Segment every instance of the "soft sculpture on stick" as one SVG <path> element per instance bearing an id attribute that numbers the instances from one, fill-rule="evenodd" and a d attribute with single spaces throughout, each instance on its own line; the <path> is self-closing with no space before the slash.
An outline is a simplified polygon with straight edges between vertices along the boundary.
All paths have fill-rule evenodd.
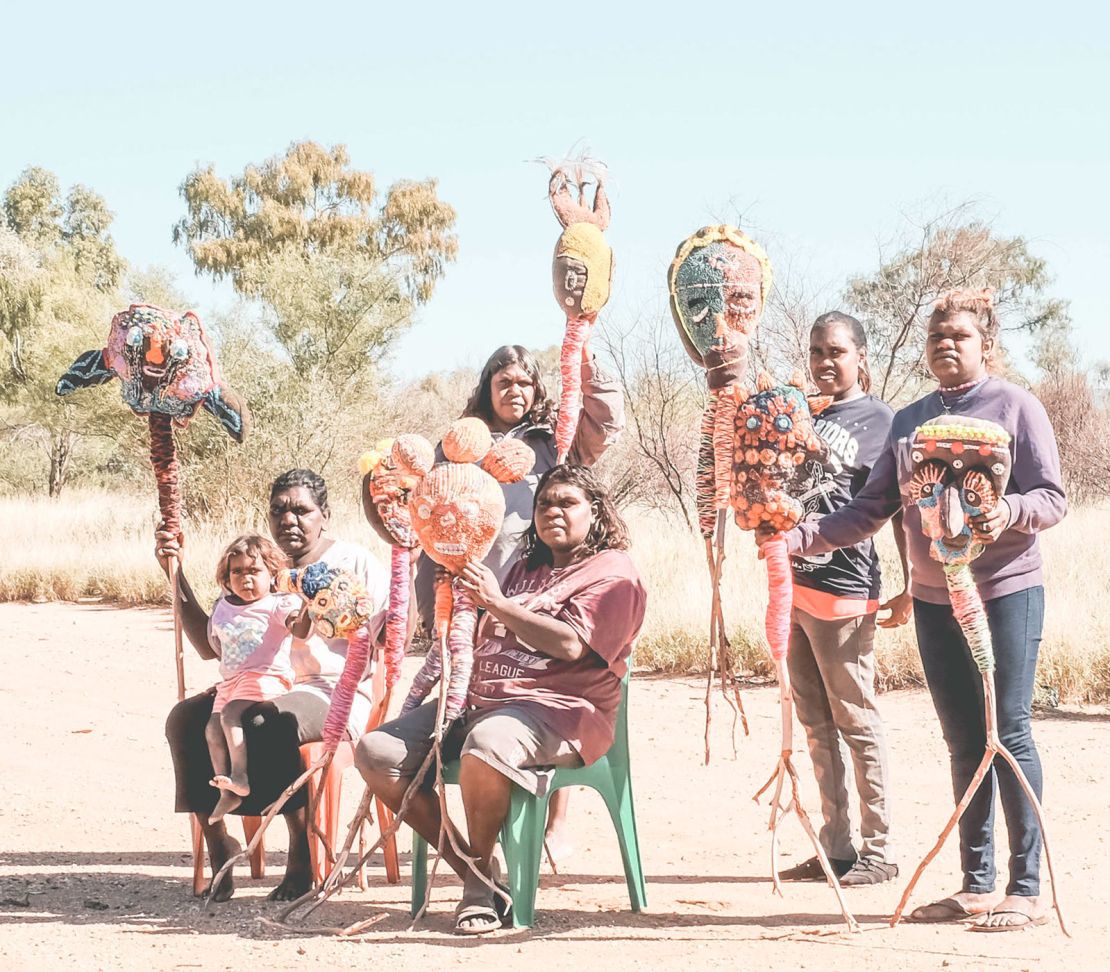
<path id="1" fill-rule="evenodd" d="M 1000 425 L 968 416 L 943 415 L 917 428 L 912 441 L 912 474 L 908 484 L 909 498 L 919 509 L 922 529 L 931 541 L 930 556 L 942 564 L 952 609 L 983 682 L 986 747 L 981 763 L 933 847 L 917 867 L 900 900 L 890 924 L 897 924 L 923 871 L 936 856 L 990 772 L 996 756 L 1006 761 L 1030 802 L 1040 824 L 1052 887 L 1053 905 L 1065 934 L 1067 930 L 1057 896 L 1057 885 L 1042 808 L 1018 761 L 999 739 L 995 699 L 995 658 L 986 612 L 970 566 L 985 548 L 974 536 L 970 519 L 993 509 L 1005 492 L 1011 470 L 1010 435 Z"/>
<path id="2" fill-rule="evenodd" d="M 443 439 L 444 462 L 437 463 L 413 488 L 408 501 L 411 522 L 422 550 L 454 578 L 470 560 L 481 561 L 488 553 L 501 528 L 505 506 L 500 484 L 520 481 L 532 468 L 535 453 L 522 441 L 505 437 L 494 446 L 490 431 L 480 419 L 470 417 L 455 422 Z M 465 589 L 444 578 L 437 580 L 435 616 L 437 644 L 432 648 L 405 701 L 402 712 L 420 704 L 442 673 L 445 644 L 451 665 L 444 722 L 454 721 L 464 706 L 473 663 L 473 642 L 477 619 L 476 608 Z M 400 467 L 410 469 L 404 457 L 397 457 Z"/>
<path id="3" fill-rule="evenodd" d="M 725 512 L 728 508 L 735 410 L 747 393 L 742 388 L 748 373 L 748 346 L 766 304 L 772 281 L 771 265 L 762 247 L 739 229 L 726 225 L 704 226 L 679 245 L 667 276 L 672 315 L 685 351 L 705 370 L 709 393 L 702 419 L 695 488 L 696 505 L 712 589 L 706 710 L 705 761 L 709 762 L 713 674 L 719 670 L 722 690 L 747 734 L 748 727 L 738 689 L 733 680 L 733 663 L 725 626 L 720 591 L 725 554 Z"/>
<path id="4" fill-rule="evenodd" d="M 842 891 L 800 798 L 798 775 L 792 763 L 794 707 L 787 658 L 793 596 L 792 575 L 783 532 L 793 528 L 804 514 L 796 495 L 802 490 L 801 471 L 809 460 L 823 460 L 828 449 L 814 429 L 812 417 L 830 404 L 827 397 L 805 397 L 803 377 L 796 373 L 789 384 L 775 386 L 768 375 L 760 374 L 755 394 L 746 395 L 743 387 L 732 388 L 737 404 L 732 410 L 732 450 L 729 501 L 738 525 L 745 530 L 769 529 L 775 533 L 761 548 L 768 570 L 768 602 L 764 626 L 769 650 L 776 669 L 781 709 L 781 746 L 774 774 L 755 796 L 756 800 L 773 787 L 770 818 L 772 879 L 775 892 L 781 894 L 778 859 L 778 828 L 783 818 L 792 812 L 797 815 L 836 894 L 842 914 L 851 931 L 859 928 L 847 907 Z M 789 781 L 789 798 L 783 798 Z"/>
<path id="5" fill-rule="evenodd" d="M 184 427 L 201 407 L 212 414 L 236 442 L 242 442 L 249 427 L 249 413 L 237 395 L 223 383 L 212 348 L 199 318 L 192 312 L 178 313 L 147 304 L 134 304 L 112 317 L 106 347 L 82 353 L 56 384 L 56 393 L 63 397 L 79 389 L 99 385 L 118 377 L 123 402 L 137 415 L 147 415 L 150 434 L 151 460 L 157 485 L 160 511 L 165 529 L 181 540 L 181 498 L 173 426 Z M 178 589 L 178 565 L 174 559 L 170 570 L 173 584 L 178 696 L 184 699 L 184 676 Z"/>
<path id="6" fill-rule="evenodd" d="M 561 389 L 555 436 L 558 462 L 565 461 L 573 443 L 581 410 L 581 370 L 585 347 L 598 314 L 609 298 L 613 263 L 612 252 L 603 235 L 609 224 L 610 210 L 604 186 L 605 167 L 599 163 L 580 160 L 572 163 L 559 163 L 553 166 L 548 189 L 551 205 L 563 229 L 555 248 L 552 267 L 554 295 L 567 320 L 560 358 Z M 592 206 L 587 203 L 586 192 L 591 181 L 596 185 Z M 577 200 L 570 189 L 577 188 Z"/>

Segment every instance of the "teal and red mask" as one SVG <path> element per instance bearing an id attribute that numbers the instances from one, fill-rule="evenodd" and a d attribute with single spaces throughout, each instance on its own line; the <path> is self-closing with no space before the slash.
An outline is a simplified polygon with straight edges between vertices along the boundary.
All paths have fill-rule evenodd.
<path id="1" fill-rule="evenodd" d="M 149 304 L 134 304 L 112 319 L 106 348 L 83 353 L 57 383 L 56 393 L 65 396 L 76 389 L 102 384 L 117 376 L 120 380 L 122 400 L 137 414 L 156 413 L 171 416 L 179 425 L 185 425 L 201 407 L 212 413 L 236 441 L 242 441 L 247 417 L 237 395 L 222 383 L 213 351 L 200 319 L 192 311 L 180 315 Z"/>
<path id="2" fill-rule="evenodd" d="M 747 363 L 747 346 L 765 306 L 771 283 L 771 266 L 762 247 L 739 230 L 728 225 L 704 226 L 679 246 L 668 273 L 671 310 L 684 346 L 694 361 L 708 370 L 711 389 L 743 378 Z"/>
<path id="3" fill-rule="evenodd" d="M 920 512 L 922 529 L 931 541 L 931 557 L 944 564 L 968 564 L 983 552 L 983 545 L 974 539 L 971 519 L 994 508 L 1005 491 L 1011 469 L 1010 434 L 995 423 L 966 416 L 943 415 L 917 428 L 912 441 L 913 470 L 908 486 L 909 496 Z"/>

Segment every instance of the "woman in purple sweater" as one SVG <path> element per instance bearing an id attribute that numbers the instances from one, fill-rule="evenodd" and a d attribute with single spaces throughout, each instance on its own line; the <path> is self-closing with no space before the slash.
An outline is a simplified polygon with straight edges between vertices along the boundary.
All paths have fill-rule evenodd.
<path id="1" fill-rule="evenodd" d="M 1055 436 L 1043 406 L 1032 394 L 987 372 L 1000 328 L 989 295 L 955 291 L 939 300 L 928 321 L 926 361 L 941 387 L 895 414 L 887 444 L 862 490 L 844 508 L 814 522 L 801 524 L 786 537 L 791 555 L 811 555 L 849 546 L 876 533 L 887 520 L 902 510 L 910 563 L 915 625 L 924 672 L 949 752 L 953 791 L 960 798 L 985 751 L 985 736 L 981 680 L 951 608 L 941 565 L 929 556 L 929 540 L 922 531 L 918 509 L 903 493 L 911 471 L 909 441 L 918 425 L 943 414 L 965 415 L 996 422 L 1011 434 L 1012 474 L 1004 499 L 991 511 L 972 520 L 977 540 L 988 546 L 972 567 L 986 609 L 997 662 L 996 678 L 999 732 L 1040 798 L 1042 786 L 1041 764 L 1031 733 L 1031 700 L 1043 621 L 1044 591 L 1037 533 L 1058 523 L 1067 512 Z M 989 771 L 996 778 L 1009 838 L 1009 879 L 1004 895 L 996 892 L 993 838 L 995 778 L 979 790 L 959 823 L 963 884 L 958 892 L 914 911 L 910 919 L 925 922 L 962 921 L 976 916 L 975 929 L 1001 931 L 1042 923 L 1048 911 L 1039 888 L 1041 835 L 1037 820 L 1010 768 L 1002 763 Z"/>

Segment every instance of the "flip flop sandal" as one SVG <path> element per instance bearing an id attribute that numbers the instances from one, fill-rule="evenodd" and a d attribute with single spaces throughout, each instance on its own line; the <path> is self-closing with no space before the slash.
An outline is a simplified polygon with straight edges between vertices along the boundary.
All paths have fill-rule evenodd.
<path id="1" fill-rule="evenodd" d="M 1022 931 L 1030 927 L 1036 927 L 1046 924 L 1050 918 L 1047 914 L 1035 917 L 1019 911 L 1010 909 L 1000 909 L 988 912 L 986 917 L 997 915 L 1017 916 L 1025 920 L 997 925 L 987 925 L 976 923 L 971 925 L 970 930 L 975 932 L 990 933 L 996 933 L 1018 931 Z"/>
<path id="2" fill-rule="evenodd" d="M 915 923 L 952 923 L 961 922 L 980 917 L 982 913 L 972 913 L 958 900 L 952 897 L 947 897 L 917 908 L 904 919 L 908 922 Z"/>
<path id="3" fill-rule="evenodd" d="M 460 905 L 455 914 L 456 921 L 454 932 L 461 935 L 481 935 L 501 928 L 502 921 L 496 908 L 491 905 L 480 904 Z"/>

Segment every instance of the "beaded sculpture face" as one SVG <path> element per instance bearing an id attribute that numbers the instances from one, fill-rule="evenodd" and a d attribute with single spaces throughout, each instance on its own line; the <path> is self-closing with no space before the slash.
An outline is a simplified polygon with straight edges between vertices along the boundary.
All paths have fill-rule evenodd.
<path id="1" fill-rule="evenodd" d="M 911 453 L 914 469 L 908 485 L 909 497 L 919 508 L 923 532 L 931 539 L 931 557 L 944 564 L 969 564 L 982 553 L 983 545 L 974 539 L 970 518 L 993 509 L 1005 491 L 1011 467 L 1010 435 L 995 423 L 963 416 L 944 415 L 932 420 L 915 431 Z"/>
<path id="2" fill-rule="evenodd" d="M 364 476 L 364 511 L 372 527 L 387 543 L 411 549 L 419 544 L 412 526 L 408 502 L 411 492 L 434 464 L 434 451 L 428 441 L 416 435 L 403 435 L 395 439 L 383 439 L 359 459 L 359 467 Z"/>
<path id="3" fill-rule="evenodd" d="M 456 421 L 442 441 L 445 460 L 419 478 L 408 498 L 409 517 L 420 545 L 432 560 L 457 575 L 469 560 L 481 561 L 488 553 L 501 528 L 504 516 L 504 496 L 499 484 L 519 481 L 531 470 L 535 457 L 530 447 L 520 440 L 506 438 L 494 445 L 488 428 L 478 418 L 467 418 Z M 402 459 L 397 463 L 404 472 L 414 471 L 406 460 Z"/>
<path id="4" fill-rule="evenodd" d="M 753 529 L 765 523 L 782 532 L 789 530 L 801 519 L 804 510 L 794 494 L 798 492 L 803 465 L 807 460 L 824 458 L 827 446 L 813 428 L 812 416 L 828 405 L 828 398 L 807 399 L 802 390 L 802 378 L 796 374 L 791 384 L 769 387 L 769 379 L 761 374 L 759 391 L 745 400 L 736 411 L 731 502 L 738 525 L 743 529 Z"/>
<path id="5" fill-rule="evenodd" d="M 739 230 L 725 225 L 703 227 L 680 245 L 668 274 L 671 309 L 685 348 L 694 360 L 704 367 L 715 367 L 714 356 L 730 361 L 741 356 L 746 364 L 748 340 L 763 311 L 771 282 L 770 264 L 762 248 Z"/>
<path id="6" fill-rule="evenodd" d="M 366 589 L 350 573 L 331 568 L 322 560 L 302 568 L 282 570 L 278 574 L 274 585 L 280 593 L 298 593 L 306 600 L 315 632 L 327 639 L 351 636 L 373 612 L 373 604 Z"/>
<path id="7" fill-rule="evenodd" d="M 135 304 L 112 319 L 107 345 L 103 350 L 85 352 L 58 382 L 57 394 L 65 395 L 77 388 L 103 383 L 114 377 L 120 378 L 122 400 L 137 414 L 158 413 L 171 416 L 180 424 L 185 424 L 201 406 L 213 413 L 238 442 L 244 435 L 244 416 L 237 397 L 220 382 L 219 371 L 205 331 L 198 317 L 190 311 L 180 315 L 148 304 Z"/>

